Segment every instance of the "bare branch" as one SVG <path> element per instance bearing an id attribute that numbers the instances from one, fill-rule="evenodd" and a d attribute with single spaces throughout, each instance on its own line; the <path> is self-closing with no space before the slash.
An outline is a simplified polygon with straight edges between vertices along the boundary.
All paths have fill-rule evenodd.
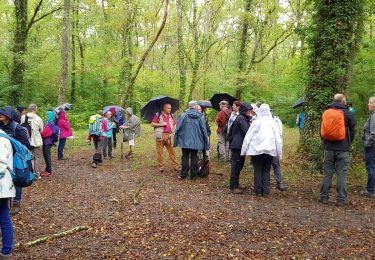
<path id="1" fill-rule="evenodd" d="M 61 7 L 57 8 L 43 15 L 36 19 L 35 18 L 36 14 L 37 16 L 38 11 L 36 8 L 33 16 L 33 17 L 29 23 L 27 29 L 27 31 L 28 33 L 32 26 L 32 25 L 43 19 L 48 16 L 62 9 Z M 41 0 L 40 4 L 42 1 L 44 0 Z"/>

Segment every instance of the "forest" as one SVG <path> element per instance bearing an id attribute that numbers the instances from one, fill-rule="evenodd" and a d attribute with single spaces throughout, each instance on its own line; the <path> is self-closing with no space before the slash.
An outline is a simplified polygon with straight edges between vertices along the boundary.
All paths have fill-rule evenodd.
<path id="1" fill-rule="evenodd" d="M 313 82 L 315 73 L 332 88 L 347 93 L 360 118 L 366 113 L 366 100 L 375 90 L 373 86 L 375 81 L 374 62 L 375 49 L 374 32 L 374 0 L 339 1 L 333 9 L 330 1 L 286 0 L 178 0 L 174 1 L 146 0 L 3 0 L 0 9 L 0 40 L 0 105 L 23 105 L 33 102 L 46 109 L 66 100 L 74 104 L 74 124 L 79 127 L 84 125 L 89 114 L 108 104 L 120 104 L 133 107 L 137 112 L 151 97 L 163 94 L 180 99 L 183 107 L 192 99 L 209 99 L 214 93 L 227 92 L 242 100 L 252 102 L 261 100 L 269 103 L 286 124 L 293 126 L 297 112 L 290 108 L 299 97 L 313 93 L 307 86 L 320 83 Z M 317 72 L 312 69 L 315 59 L 326 59 L 330 55 L 341 58 L 346 57 L 345 64 L 340 60 L 326 61 L 333 66 L 325 71 Z M 329 23 L 342 24 L 342 28 L 335 27 L 320 33 L 316 28 L 329 28 Z M 345 80 L 334 79 L 336 72 L 345 74 Z M 320 43 L 326 56 L 318 57 L 322 50 L 315 50 Z M 345 36 L 333 30 L 348 32 Z M 324 20 L 324 15 L 333 19 Z M 333 48 L 330 44 L 340 44 Z M 310 98 L 312 103 L 320 103 Z M 326 87 L 323 83 L 321 89 Z"/>

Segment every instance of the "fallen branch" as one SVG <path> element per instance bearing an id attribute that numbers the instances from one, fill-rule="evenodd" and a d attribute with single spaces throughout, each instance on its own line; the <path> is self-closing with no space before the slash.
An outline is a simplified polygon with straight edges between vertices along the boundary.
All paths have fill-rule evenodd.
<path id="1" fill-rule="evenodd" d="M 89 229 L 89 227 L 85 226 L 79 226 L 69 230 L 58 233 L 57 233 L 40 238 L 36 240 L 24 243 L 19 243 L 15 244 L 14 248 L 25 248 L 35 246 L 46 242 L 52 239 L 61 238 L 75 233 Z"/>
<path id="2" fill-rule="evenodd" d="M 139 203 L 139 197 L 142 187 L 143 189 L 144 183 L 143 181 L 142 181 L 137 189 L 133 195 L 133 205 L 138 205 Z"/>

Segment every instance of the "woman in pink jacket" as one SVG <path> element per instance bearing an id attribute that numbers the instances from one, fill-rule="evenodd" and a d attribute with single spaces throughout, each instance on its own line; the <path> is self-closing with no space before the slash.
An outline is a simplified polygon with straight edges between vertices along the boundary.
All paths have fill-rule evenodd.
<path id="1" fill-rule="evenodd" d="M 66 116 L 66 112 L 59 112 L 58 115 L 58 127 L 60 130 L 60 137 L 58 149 L 58 160 L 65 160 L 64 155 L 63 157 L 64 148 L 66 143 L 66 139 L 70 137 L 72 137 L 72 130 L 70 126 L 70 124 Z"/>

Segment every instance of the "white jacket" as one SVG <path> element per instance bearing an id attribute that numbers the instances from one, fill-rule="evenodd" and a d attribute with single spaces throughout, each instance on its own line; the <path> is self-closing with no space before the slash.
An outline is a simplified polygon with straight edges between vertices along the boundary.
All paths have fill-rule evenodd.
<path id="1" fill-rule="evenodd" d="M 1 137 L 0 138 L 0 198 L 8 198 L 15 197 L 15 188 L 13 184 L 12 178 L 8 168 L 13 169 L 13 149 L 11 144 L 9 140 L 5 138 Z M 0 133 L 4 133 L 1 129 Z"/>
<path id="2" fill-rule="evenodd" d="M 263 103 L 257 111 L 257 119 L 253 122 L 246 135 L 242 146 L 241 155 L 249 155 L 253 156 L 256 155 L 267 154 L 273 156 L 277 156 L 282 160 L 282 129 L 278 126 L 279 124 L 273 118 L 268 105 Z"/>
<path id="3" fill-rule="evenodd" d="M 30 135 L 30 145 L 34 147 L 40 147 L 43 145 L 43 141 L 41 135 L 42 130 L 43 132 L 44 125 L 43 121 L 37 114 L 31 112 L 24 115 L 23 115 L 21 119 L 21 123 L 22 125 L 25 121 L 27 115 L 28 119 L 28 121 L 32 130 Z"/>

